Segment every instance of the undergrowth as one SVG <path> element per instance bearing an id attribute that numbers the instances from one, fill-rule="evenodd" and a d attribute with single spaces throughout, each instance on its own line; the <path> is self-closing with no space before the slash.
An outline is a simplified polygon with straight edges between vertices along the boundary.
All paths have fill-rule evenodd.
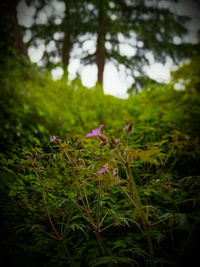
<path id="1" fill-rule="evenodd" d="M 175 91 L 172 84 L 189 72 L 188 65 L 175 74 L 174 79 L 170 84 L 147 89 L 125 100 L 103 95 L 97 87 L 90 89 L 85 88 L 78 79 L 70 82 L 64 78 L 54 82 L 48 73 L 39 73 L 37 68 L 22 59 L 13 60 L 9 59 L 1 69 L 1 151 L 0 155 L 1 169 L 1 212 L 3 219 L 1 223 L 2 260 L 13 266 L 166 266 L 193 266 L 200 247 L 200 222 L 199 215 L 200 191 L 199 156 L 200 152 L 199 137 L 200 128 L 199 115 L 200 97 L 199 93 L 198 72 L 191 71 L 196 78 L 186 83 L 185 90 Z"/>

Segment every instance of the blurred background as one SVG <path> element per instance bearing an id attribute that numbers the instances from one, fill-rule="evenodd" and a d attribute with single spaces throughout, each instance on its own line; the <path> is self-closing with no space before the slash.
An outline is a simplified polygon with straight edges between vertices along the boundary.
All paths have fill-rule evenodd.
<path id="1" fill-rule="evenodd" d="M 70 81 L 76 77 L 80 78 L 83 84 L 88 87 L 94 86 L 97 81 L 102 84 L 105 93 L 124 98 L 128 97 L 127 89 L 138 90 L 145 81 L 151 79 L 159 83 L 166 83 L 170 81 L 170 71 L 175 69 L 186 61 L 191 55 L 192 46 L 198 43 L 198 31 L 200 23 L 199 8 L 199 2 L 194 0 L 166 1 L 157 1 L 153 0 L 143 1 L 76 1 L 61 1 L 57 0 L 47 1 L 24 1 L 6 1 L 3 5 L 2 13 L 7 6 L 15 10 L 17 18 L 14 27 L 18 24 L 22 32 L 21 40 L 26 48 L 26 53 L 32 62 L 36 63 L 41 68 L 50 70 L 54 79 L 62 78 L 63 72 L 67 73 Z"/>
<path id="2" fill-rule="evenodd" d="M 48 56 L 48 64 L 51 64 L 54 79 L 61 77 L 63 73 L 63 66 L 59 63 L 63 59 L 61 54 L 65 33 L 71 42 L 67 69 L 69 73 L 69 80 L 74 79 L 78 75 L 81 79 L 84 86 L 91 87 L 96 84 L 97 78 L 98 67 L 95 63 L 95 52 L 97 52 L 98 27 L 102 27 L 103 46 L 105 50 L 105 61 L 103 85 L 105 93 L 124 98 L 128 97 L 127 89 L 135 83 L 138 77 L 144 74 L 158 82 L 169 82 L 170 78 L 170 70 L 175 70 L 178 64 L 183 64 L 184 60 L 176 62 L 168 48 L 170 44 L 176 49 L 182 44 L 190 43 L 194 44 L 198 42 L 197 32 L 199 28 L 200 22 L 199 9 L 198 2 L 194 0 L 168 1 L 148 1 L 107 1 L 101 3 L 102 7 L 100 7 L 98 1 L 81 1 L 81 3 L 75 1 L 45 1 L 40 3 L 40 1 L 30 2 L 21 1 L 17 7 L 17 14 L 18 22 L 24 29 L 24 34 L 23 41 L 28 45 L 28 54 L 32 62 L 37 62 L 38 66 L 46 66 Z M 103 8 L 102 26 L 98 20 L 99 8 Z M 65 31 L 69 24 L 72 27 L 69 32 Z M 76 22 L 71 18 L 76 16 Z M 161 44 L 163 51 L 156 51 L 161 50 Z"/>

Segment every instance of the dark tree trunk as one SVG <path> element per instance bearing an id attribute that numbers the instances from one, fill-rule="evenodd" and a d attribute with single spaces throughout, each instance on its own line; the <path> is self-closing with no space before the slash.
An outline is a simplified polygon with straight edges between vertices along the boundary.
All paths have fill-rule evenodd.
<path id="1" fill-rule="evenodd" d="M 71 48 L 71 44 L 68 36 L 66 32 L 63 40 L 62 55 L 62 62 L 64 71 L 67 71 L 67 68 L 69 64 L 70 54 Z"/>
<path id="2" fill-rule="evenodd" d="M 17 18 L 17 8 L 18 0 L 7 0 L 3 1 L 0 1 L 0 25 L 1 31 L 1 50 L 7 51 L 9 54 L 13 47 L 19 54 L 26 56 L 28 58 L 27 48 L 23 42 L 22 34 L 22 30 L 18 23 Z"/>
<path id="3" fill-rule="evenodd" d="M 71 34 L 72 36 L 72 28 L 71 30 L 72 25 L 70 25 L 70 11 L 69 2 L 67 1 L 65 1 L 65 7 L 66 5 L 65 14 L 65 28 L 64 30 L 65 34 L 63 39 L 62 50 L 62 62 L 64 73 L 66 76 L 68 72 L 67 70 L 69 63 L 70 58 L 70 54 L 72 47 Z"/>
<path id="4" fill-rule="evenodd" d="M 98 32 L 97 43 L 96 58 L 98 73 L 98 82 L 102 87 L 103 83 L 103 75 L 105 63 L 105 22 L 104 5 L 104 1 L 102 0 L 103 1 L 99 2 L 99 8 L 98 27 Z"/>

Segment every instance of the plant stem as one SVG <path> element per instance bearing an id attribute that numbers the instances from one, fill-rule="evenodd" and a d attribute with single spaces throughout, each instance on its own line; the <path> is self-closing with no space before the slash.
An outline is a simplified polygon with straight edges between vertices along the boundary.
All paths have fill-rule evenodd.
<path id="1" fill-rule="evenodd" d="M 48 219 L 53 231 L 54 231 L 56 238 L 56 240 L 60 242 L 65 252 L 71 263 L 73 267 L 76 267 L 76 265 L 71 256 L 67 247 L 64 243 L 62 238 L 58 232 L 52 220 L 51 216 L 49 212 L 47 201 L 45 195 L 44 187 L 40 176 L 37 171 L 37 168 L 31 160 L 32 165 L 33 165 L 36 176 L 39 182 L 40 186 L 42 190 L 42 194 L 45 207 Z"/>
<path id="2" fill-rule="evenodd" d="M 90 206 L 88 201 L 87 192 L 85 188 L 84 186 L 84 192 L 87 205 L 89 213 L 91 211 Z"/>
<path id="3" fill-rule="evenodd" d="M 149 223 L 145 215 L 142 205 L 140 197 L 138 191 L 136 187 L 135 181 L 131 172 L 130 168 L 127 163 L 126 166 L 126 174 L 129 181 L 130 181 L 131 187 L 132 200 L 134 201 L 135 205 L 135 206 L 142 221 L 144 228 L 145 228 L 149 226 Z"/>
<path id="4" fill-rule="evenodd" d="M 146 230 L 147 236 L 147 241 L 150 257 L 150 265 L 153 267 L 154 265 L 154 257 L 153 248 L 151 236 L 150 228 L 149 226 Z"/>
<path id="5" fill-rule="evenodd" d="M 148 218 L 146 218 L 142 205 L 141 201 L 136 185 L 134 178 L 130 169 L 129 165 L 126 162 L 126 165 L 125 163 L 127 179 L 130 181 L 131 187 L 131 196 L 123 189 L 124 192 L 129 199 L 132 203 L 136 209 L 142 221 L 143 226 L 146 231 L 148 248 L 149 249 L 150 261 L 151 266 L 154 266 L 153 249 L 151 236 L 150 229 L 150 224 L 148 220 Z"/>
<path id="6" fill-rule="evenodd" d="M 90 225 L 91 223 L 93 229 L 98 243 L 101 251 L 103 255 L 103 256 L 107 256 L 105 255 L 108 254 L 104 244 L 103 243 L 102 239 L 101 239 L 99 227 L 96 226 L 91 216 L 89 211 L 88 210 L 84 200 L 81 192 L 79 186 L 78 186 L 81 199 L 85 212 L 90 222 Z"/>
<path id="7" fill-rule="evenodd" d="M 76 264 L 71 256 L 71 255 L 67 247 L 64 243 L 63 240 L 60 240 L 60 242 L 63 248 L 71 263 L 73 267 L 76 267 Z"/>

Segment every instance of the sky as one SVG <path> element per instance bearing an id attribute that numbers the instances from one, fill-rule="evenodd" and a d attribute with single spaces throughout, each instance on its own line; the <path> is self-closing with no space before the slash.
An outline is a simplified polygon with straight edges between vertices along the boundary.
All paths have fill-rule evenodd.
<path id="1" fill-rule="evenodd" d="M 122 65 L 119 72 L 114 65 L 111 63 L 106 63 L 104 73 L 104 81 L 103 86 L 105 94 L 109 94 L 121 98 L 128 98 L 127 90 L 132 83 L 134 78 L 126 75 Z M 180 4 L 175 4 L 171 6 L 172 11 L 179 14 L 192 16 L 192 20 L 187 25 L 189 32 L 189 36 L 186 37 L 186 41 L 190 40 L 190 42 L 197 43 L 196 32 L 200 27 L 200 23 L 199 8 L 197 7 L 197 3 L 192 0 L 181 0 Z M 164 65 L 159 62 L 156 62 L 151 51 L 146 56 L 150 62 L 150 66 L 144 66 L 144 70 L 149 77 L 157 81 L 166 83 L 170 81 L 170 71 L 176 69 L 176 67 L 168 56 Z M 33 7 L 28 7 L 23 0 L 18 6 L 18 21 L 20 25 L 30 27 L 33 23 L 33 17 L 35 10 Z M 83 85 L 88 87 L 92 87 L 96 84 L 97 76 L 97 69 L 96 65 L 88 65 L 81 68 L 80 74 Z M 42 64 L 41 59 L 45 48 L 44 44 L 40 43 L 37 48 L 31 47 L 27 50 L 31 61 L 40 65 Z M 80 70 L 80 60 L 75 59 L 70 61 L 68 69 L 69 73 L 69 79 L 73 80 L 76 76 L 76 72 Z M 136 52 L 130 46 L 121 46 L 120 49 L 121 53 L 125 55 L 132 55 Z M 46 23 L 46 15 L 52 13 L 51 9 L 47 6 L 46 10 L 40 14 L 40 23 Z M 59 79 L 62 75 L 62 69 L 58 67 L 51 72 L 54 79 Z M 85 49 L 94 49 L 94 41 L 92 39 L 84 43 Z M 62 3 L 57 2 L 54 0 L 56 10 L 59 14 L 63 9 Z M 31 36 L 30 30 L 27 30 L 24 39 L 25 43 L 29 40 Z M 159 1 L 159 5 L 163 6 L 167 5 L 167 1 Z M 173 41 L 177 43 L 181 42 L 180 38 L 175 36 Z M 53 42 L 48 45 L 49 51 L 55 47 Z M 59 18 L 58 18 L 56 23 L 60 24 Z M 137 73 L 135 73 L 136 77 Z"/>

